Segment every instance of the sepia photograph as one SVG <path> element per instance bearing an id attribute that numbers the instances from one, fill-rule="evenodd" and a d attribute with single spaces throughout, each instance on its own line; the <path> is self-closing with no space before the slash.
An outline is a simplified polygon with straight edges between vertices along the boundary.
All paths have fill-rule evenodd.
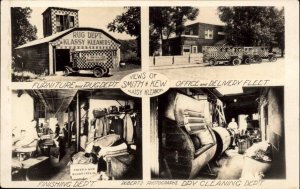
<path id="1" fill-rule="evenodd" d="M 299 61 L 299 4 L 293 0 L 282 1 L 278 0 L 230 0 L 225 2 L 221 0 L 187 0 L 135 0 L 131 1 L 111 0 L 42 0 L 2 0 L 1 5 L 1 73 L 1 125 L 0 188 L 128 188 L 229 189 L 286 189 L 299 188 Z"/>
<path id="2" fill-rule="evenodd" d="M 173 7 L 149 7 L 150 26 L 149 33 L 150 42 L 149 47 L 150 62 L 149 63 L 150 69 L 164 74 L 171 79 L 185 79 L 190 72 L 189 79 L 211 79 L 213 74 L 215 79 L 222 79 L 225 77 L 245 77 L 274 78 L 278 77 L 283 78 L 284 74 L 278 71 L 284 69 L 285 41 L 285 20 L 283 7 L 258 7 L 250 6 L 226 7 L 222 6 L 216 7 Z M 266 73 L 266 69 L 271 71 Z"/>
<path id="3" fill-rule="evenodd" d="M 151 98 L 150 106 L 151 118 L 151 136 L 152 156 L 151 173 L 152 179 L 187 179 L 208 180 L 212 179 L 223 180 L 249 180 L 282 179 L 286 179 L 285 139 L 284 110 L 284 87 L 221 87 L 219 88 L 172 88 L 166 93 L 158 97 Z"/>
<path id="4" fill-rule="evenodd" d="M 49 7 L 11 7 L 11 14 L 12 58 L 12 81 L 16 82 L 50 80 L 71 80 L 76 81 L 101 79 L 102 80 L 119 80 L 126 75 L 140 70 L 141 66 L 140 45 L 141 36 L 140 25 L 140 7 L 117 7 L 85 8 Z"/>
<path id="5" fill-rule="evenodd" d="M 39 181 L 92 180 L 96 181 L 105 180 L 113 180 L 142 179 L 142 138 L 141 99 L 132 97 L 127 95 L 118 89 L 88 90 L 20 90 L 12 90 L 12 129 L 12 153 L 11 176 L 11 181 Z"/>

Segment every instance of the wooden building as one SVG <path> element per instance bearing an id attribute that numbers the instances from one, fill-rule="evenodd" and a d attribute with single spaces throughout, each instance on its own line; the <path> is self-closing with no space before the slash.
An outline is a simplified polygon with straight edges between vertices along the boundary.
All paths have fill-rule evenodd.
<path id="1" fill-rule="evenodd" d="M 118 67 L 120 59 L 120 42 L 116 39 L 101 29 L 86 27 L 79 27 L 78 14 L 78 10 L 61 8 L 49 7 L 43 14 L 43 27 L 44 38 L 35 40 L 20 46 L 16 48 L 18 54 L 22 57 L 23 65 L 22 70 L 32 72 L 38 74 L 54 74 L 58 71 L 63 71 L 65 66 L 70 66 L 73 61 L 71 56 L 72 52 L 82 50 L 95 52 L 99 55 L 100 54 L 103 59 L 105 59 L 110 68 Z M 82 64 L 84 64 L 84 60 L 82 60 Z"/>

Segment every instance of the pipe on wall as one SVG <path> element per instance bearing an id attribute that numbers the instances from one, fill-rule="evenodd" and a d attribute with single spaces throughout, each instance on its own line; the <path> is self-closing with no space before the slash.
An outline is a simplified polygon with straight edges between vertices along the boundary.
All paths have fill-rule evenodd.
<path id="1" fill-rule="evenodd" d="M 80 148 L 80 123 L 81 125 L 80 118 L 80 107 L 79 96 L 79 92 L 77 92 L 76 97 L 76 151 L 79 152 Z"/>

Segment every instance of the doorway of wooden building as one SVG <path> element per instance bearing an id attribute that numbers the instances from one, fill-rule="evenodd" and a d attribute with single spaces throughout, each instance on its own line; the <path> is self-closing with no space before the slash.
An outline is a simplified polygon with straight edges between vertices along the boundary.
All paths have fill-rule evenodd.
<path id="1" fill-rule="evenodd" d="M 70 50 L 68 49 L 56 49 L 56 53 L 55 51 L 56 57 L 55 56 L 56 60 L 56 67 L 55 71 L 63 71 L 65 67 L 66 66 L 70 66 Z"/>

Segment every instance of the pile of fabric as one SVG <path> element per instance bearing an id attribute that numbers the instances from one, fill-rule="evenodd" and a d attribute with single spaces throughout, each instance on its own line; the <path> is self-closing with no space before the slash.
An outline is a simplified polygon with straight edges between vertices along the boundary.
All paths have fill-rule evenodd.
<path id="1" fill-rule="evenodd" d="M 72 164 L 87 164 L 91 163 L 91 159 L 85 155 L 85 152 L 79 152 L 75 154 L 71 157 L 71 160 Z"/>
<path id="2" fill-rule="evenodd" d="M 84 152 L 82 151 L 72 155 L 71 160 L 69 164 L 98 164 L 98 170 L 96 171 L 101 172 L 106 171 L 107 167 L 107 157 L 125 155 L 129 154 L 128 146 L 127 146 L 126 142 L 122 139 L 121 139 L 120 135 L 114 134 L 111 134 L 98 138 L 88 144 Z"/>
<path id="3" fill-rule="evenodd" d="M 124 140 L 122 139 L 121 139 L 120 135 L 114 134 L 111 134 L 98 138 L 88 144 L 85 150 L 85 152 L 91 154 L 91 153 L 97 155 L 97 157 L 104 157 L 104 158 L 108 155 L 112 156 L 115 155 L 121 155 L 128 154 L 128 147 Z"/>
<path id="4" fill-rule="evenodd" d="M 245 156 L 253 158 L 255 160 L 263 162 L 270 162 L 272 161 L 271 156 L 272 152 L 271 151 L 271 147 L 269 143 L 265 141 L 266 142 L 261 142 L 253 144 L 250 148 L 248 148 L 245 154 Z"/>
<path id="5" fill-rule="evenodd" d="M 94 119 L 91 122 L 92 129 L 90 130 L 88 138 L 90 142 L 91 137 L 100 137 L 105 136 L 111 134 L 117 134 L 129 144 L 133 144 L 135 140 L 134 137 L 137 121 L 136 112 L 135 114 L 131 108 L 130 110 L 130 106 L 126 108 L 126 107 L 121 106 L 118 111 L 118 107 L 112 106 L 112 108 L 108 113 L 108 109 L 94 109 L 93 112 Z"/>
<path id="6" fill-rule="evenodd" d="M 244 155 L 244 161 L 241 179 L 254 179 L 258 180 L 262 179 L 267 172 L 271 167 L 272 160 L 271 157 L 272 152 L 271 151 L 271 147 L 269 143 L 265 141 L 266 142 L 261 142 L 253 144 L 250 148 L 249 147 Z"/>

